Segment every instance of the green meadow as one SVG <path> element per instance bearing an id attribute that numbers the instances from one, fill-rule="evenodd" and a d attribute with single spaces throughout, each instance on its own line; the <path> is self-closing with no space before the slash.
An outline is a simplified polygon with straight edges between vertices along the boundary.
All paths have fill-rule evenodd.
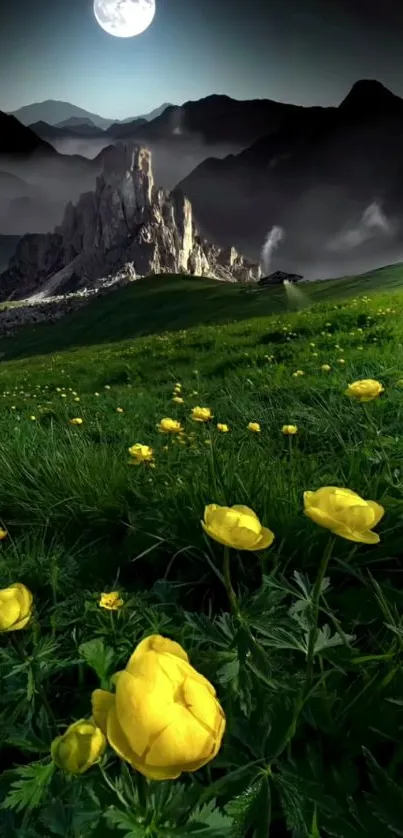
<path id="1" fill-rule="evenodd" d="M 280 286 L 261 293 L 244 293 L 240 286 L 180 277 L 141 280 L 95 301 L 56 323 L 24 328 L 13 337 L 0 339 L 0 604 L 0 738 L 0 831 L 3 838 L 180 838 L 384 838 L 403 834 L 403 618 L 402 564 L 403 548 L 403 266 L 394 266 L 359 277 L 302 285 L 298 296 Z M 227 724 L 215 756 L 195 769 L 196 728 L 176 720 L 171 764 L 180 765 L 176 777 L 155 780 L 118 753 L 108 727 L 104 748 L 96 760 L 88 744 L 50 747 L 76 720 L 91 720 L 93 690 L 124 690 L 114 673 L 123 671 L 140 641 L 155 634 L 177 642 L 187 653 L 191 666 L 212 684 Z M 324 487 L 346 488 L 383 507 L 384 515 L 373 528 L 380 541 L 352 540 L 326 518 L 308 515 L 304 494 Z M 275 536 L 267 548 L 226 545 L 201 524 L 210 505 L 249 507 Z M 150 753 L 158 736 L 149 719 L 166 713 L 163 675 L 145 675 L 143 664 L 129 716 L 134 750 L 141 725 L 150 724 L 150 741 L 135 752 Z M 182 683 L 172 702 L 210 733 L 209 700 L 187 699 Z M 28 622 L 21 629 L 3 590 L 19 582 L 32 593 Z M 365 379 L 379 381 L 384 390 L 367 403 L 345 394 L 349 384 Z M 152 450 L 143 462 L 128 451 L 138 443 Z M 164 417 L 180 423 L 181 433 L 161 430 Z M 196 406 L 210 409 L 199 422 Z M 297 426 L 296 434 L 283 433 L 284 425 Z M 159 683 L 161 709 L 153 705 Z"/>

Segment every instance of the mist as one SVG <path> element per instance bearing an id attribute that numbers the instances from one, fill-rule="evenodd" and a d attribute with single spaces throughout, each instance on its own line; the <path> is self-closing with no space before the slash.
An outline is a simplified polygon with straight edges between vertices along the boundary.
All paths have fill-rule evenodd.
<path id="1" fill-rule="evenodd" d="M 261 251 L 261 265 L 265 273 L 268 274 L 270 270 L 273 254 L 276 249 L 285 236 L 285 232 L 283 228 L 275 225 L 268 233 Z"/>
<path id="2" fill-rule="evenodd" d="M 34 159 L 24 162 L 0 158 L 0 235 L 23 235 L 27 233 L 47 233 L 61 223 L 66 204 L 70 201 L 76 202 L 82 192 L 94 190 L 96 178 L 102 171 L 102 150 L 112 144 L 111 138 L 91 139 L 78 137 L 52 140 L 52 145 L 59 154 L 56 158 Z M 170 190 L 211 154 L 220 158 L 239 151 L 239 146 L 207 146 L 200 138 L 181 140 L 171 145 L 166 142 L 143 142 L 152 151 L 154 182 L 156 186 Z M 126 138 L 119 142 L 143 144 L 141 140 Z M 2 176 L 10 176 L 6 191 L 3 187 Z M 12 182 L 11 175 L 20 180 Z"/>

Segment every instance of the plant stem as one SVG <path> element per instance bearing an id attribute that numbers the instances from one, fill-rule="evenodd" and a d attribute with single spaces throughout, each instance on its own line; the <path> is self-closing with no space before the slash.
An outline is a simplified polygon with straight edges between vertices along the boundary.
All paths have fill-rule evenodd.
<path id="1" fill-rule="evenodd" d="M 117 797 L 122 804 L 126 809 L 130 808 L 128 803 L 123 796 L 111 781 L 106 773 L 105 769 L 100 765 L 98 765 L 99 769 L 106 784 Z"/>
<path id="2" fill-rule="evenodd" d="M 323 582 L 331 556 L 335 540 L 332 535 L 323 554 L 315 582 L 312 597 L 312 624 L 309 632 L 307 658 L 306 679 L 304 691 L 305 695 L 310 688 L 313 674 L 314 657 L 314 653 L 318 632 L 319 605 Z"/>
<path id="3" fill-rule="evenodd" d="M 146 814 L 148 806 L 148 781 L 141 773 L 137 772 L 136 775 L 136 785 L 139 803 L 139 805 L 144 814 Z"/>
<path id="4" fill-rule="evenodd" d="M 225 585 L 230 605 L 231 611 L 245 631 L 252 647 L 263 666 L 263 673 L 266 669 L 267 663 L 264 651 L 253 635 L 243 616 L 239 607 L 239 603 L 232 584 L 230 572 L 230 548 L 225 545 L 224 550 L 223 573 Z"/>
<path id="5" fill-rule="evenodd" d="M 230 571 L 230 548 L 225 545 L 224 549 L 223 572 L 224 580 L 231 611 L 242 623 L 243 621 L 238 602 L 232 583 Z"/>
<path id="6" fill-rule="evenodd" d="M 383 465 L 386 466 L 386 470 L 390 481 L 393 485 L 394 481 L 388 456 L 385 450 L 380 434 L 380 430 L 377 426 L 372 417 L 369 411 L 366 402 L 362 406 L 369 425 L 374 433 L 375 441 L 379 446 L 383 459 Z"/>

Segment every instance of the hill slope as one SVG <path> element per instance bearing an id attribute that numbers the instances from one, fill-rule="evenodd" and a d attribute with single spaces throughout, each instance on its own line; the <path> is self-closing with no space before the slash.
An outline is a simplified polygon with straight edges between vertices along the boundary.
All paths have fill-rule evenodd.
<path id="1" fill-rule="evenodd" d="M 304 283 L 288 295 L 284 286 L 276 286 L 260 292 L 245 293 L 246 286 L 207 279 L 175 276 L 148 277 L 96 299 L 78 311 L 65 316 L 61 324 L 39 324 L 34 327 L 26 327 L 14 337 L 0 339 L 0 349 L 7 359 L 20 358 L 115 342 L 168 331 L 176 331 L 202 325 L 227 323 L 303 309 L 317 303 L 333 303 L 360 294 L 403 289 L 403 265 L 393 265 L 359 276 L 319 282 Z"/>

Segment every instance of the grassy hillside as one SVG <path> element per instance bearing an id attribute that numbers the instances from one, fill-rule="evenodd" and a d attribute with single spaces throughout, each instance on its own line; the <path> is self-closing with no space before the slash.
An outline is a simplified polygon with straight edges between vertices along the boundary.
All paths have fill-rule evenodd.
<path id="1" fill-rule="evenodd" d="M 403 504 L 403 307 L 402 268 L 396 267 L 362 277 L 302 287 L 314 306 L 288 312 L 283 287 L 260 294 L 240 294 L 238 287 L 181 278 L 146 280 L 111 294 L 54 326 L 42 326 L 1 342 L 0 383 L 0 525 L 7 534 L 0 542 L 0 590 L 20 581 L 33 593 L 34 612 L 24 629 L 12 628 L 24 605 L 0 594 L 0 629 L 6 626 L 0 654 L 0 738 L 6 772 L 0 776 L 0 831 L 11 838 L 21 835 L 109 838 L 201 835 L 206 838 L 267 838 L 292 838 L 382 838 L 399 834 L 402 808 L 402 594 L 401 572 Z M 91 692 L 98 687 L 120 692 L 111 676 L 124 668 L 138 641 L 153 634 L 180 642 L 194 667 L 213 684 L 227 720 L 223 741 L 216 742 L 216 710 L 207 694 L 192 689 L 174 655 L 144 660 L 132 698 L 119 698 L 120 725 L 125 708 L 135 707 L 117 752 L 131 759 L 131 769 L 117 756 L 110 725 L 107 753 L 100 762 L 78 775 L 64 772 L 49 759 L 51 741 L 76 719 L 91 717 Z M 249 518 L 237 529 L 225 529 L 230 548 L 200 526 L 208 504 L 249 506 L 275 537 L 269 547 L 246 541 Z M 384 508 L 382 519 L 372 526 L 373 505 L 308 516 L 303 493 L 333 486 L 347 488 Z M 364 404 L 344 394 L 349 383 L 368 378 L 382 382 L 383 393 Z M 144 779 L 152 754 L 166 766 L 181 765 L 184 773 L 166 781 Z M 138 464 L 127 449 L 137 443 L 151 447 L 153 460 Z M 163 433 L 157 426 L 166 416 L 180 423 L 183 432 Z M 115 610 L 107 610 L 102 593 L 119 592 Z M 213 417 L 195 421 L 192 410 L 208 407 Z M 169 748 L 159 739 L 161 728 L 174 730 Z M 215 743 L 219 754 L 198 771 L 201 754 L 212 755 Z M 298 426 L 294 436 L 281 432 L 289 424 Z M 366 537 L 364 523 L 381 538 Z"/>
<path id="2" fill-rule="evenodd" d="M 245 286 L 206 279 L 180 276 L 147 278 L 136 282 L 92 302 L 85 308 L 64 318 L 61 325 L 50 326 L 46 324 L 26 329 L 14 339 L 0 339 L 0 351 L 5 352 L 8 359 L 110 342 L 205 324 L 220 324 L 308 307 L 319 302 L 331 302 L 382 289 L 391 291 L 403 285 L 403 265 L 394 265 L 360 276 L 322 282 L 302 283 L 298 296 L 287 293 L 284 286 L 275 286 L 259 293 L 245 293 Z"/>

